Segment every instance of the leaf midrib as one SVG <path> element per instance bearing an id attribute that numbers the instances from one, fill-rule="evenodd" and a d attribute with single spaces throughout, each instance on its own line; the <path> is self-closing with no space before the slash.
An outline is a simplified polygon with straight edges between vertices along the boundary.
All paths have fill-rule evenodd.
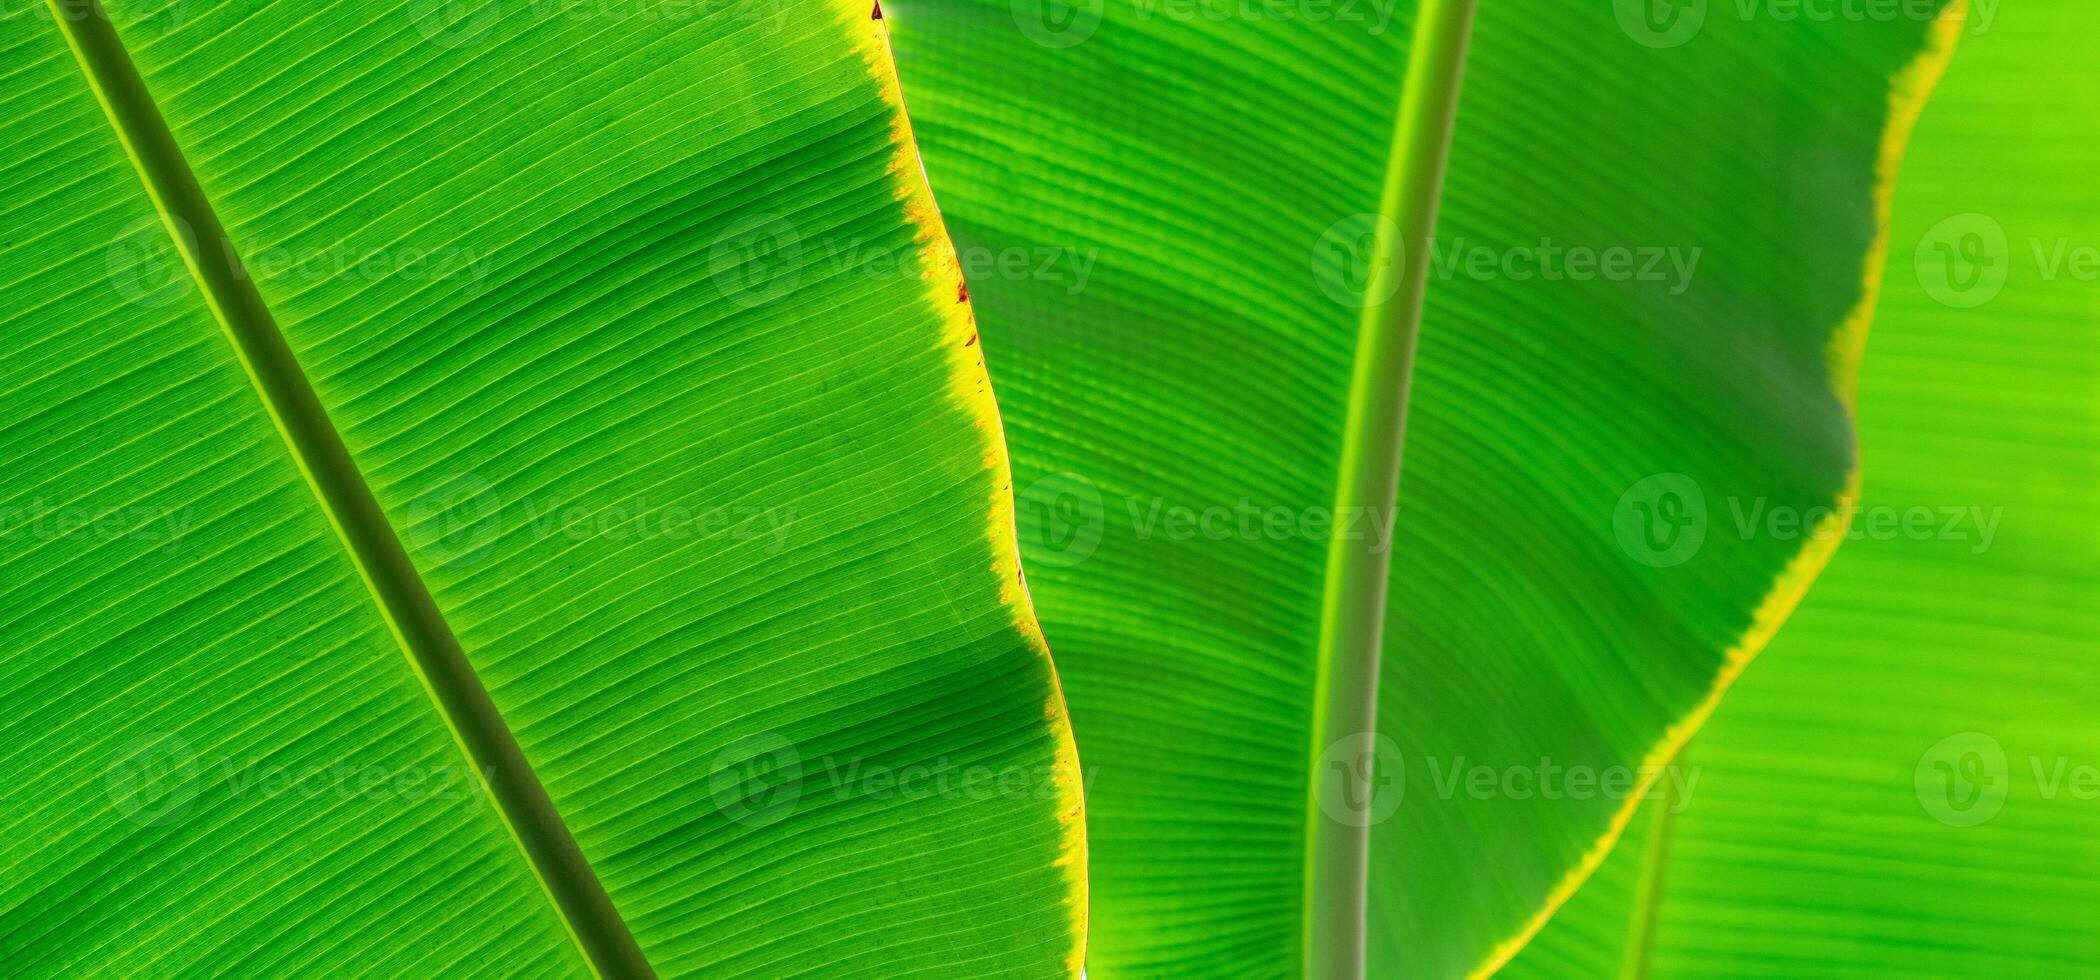
<path id="1" fill-rule="evenodd" d="M 1628 936 L 1622 951 L 1620 980 L 1649 980 L 1661 900 L 1672 855 L 1671 847 L 1675 813 L 1683 804 L 1674 779 L 1665 778 L 1657 781 L 1661 795 L 1653 804 L 1655 811 L 1650 817 L 1649 835 L 1642 852 L 1628 914 Z M 1686 752 L 1682 750 L 1668 765 L 1669 769 L 1681 769 L 1685 764 Z"/>
<path id="2" fill-rule="evenodd" d="M 51 11 L 208 305 L 223 328 L 254 388 L 398 642 L 463 752 L 472 760 L 497 811 L 591 965 L 603 977 L 654 977 L 653 971 L 497 709 L 325 410 L 258 290 L 231 248 L 219 247 L 230 240 L 99 0 L 48 0 Z"/>
<path id="3" fill-rule="evenodd" d="M 1427 254 L 1441 192 L 1476 0 L 1422 0 L 1415 23 L 1378 216 L 1377 243 L 1359 325 L 1334 514 L 1382 514 L 1389 529 L 1396 505 L 1409 383 L 1428 270 Z M 1330 537 L 1317 657 L 1310 753 L 1303 935 L 1306 976 L 1358 978 L 1365 974 L 1368 870 L 1368 826 L 1349 826 L 1325 816 L 1321 805 L 1322 759 L 1337 745 L 1356 749 L 1343 757 L 1356 761 L 1375 751 L 1377 689 L 1390 560 L 1383 541 Z"/>

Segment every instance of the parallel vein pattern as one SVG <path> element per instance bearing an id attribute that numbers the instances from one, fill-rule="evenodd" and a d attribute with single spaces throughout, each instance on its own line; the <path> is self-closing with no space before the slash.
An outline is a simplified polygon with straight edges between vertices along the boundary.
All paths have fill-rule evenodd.
<path id="1" fill-rule="evenodd" d="M 499 714 L 346 449 L 227 235 L 101 6 L 92 0 L 52 4 L 69 43 L 144 182 L 205 302 L 218 317 L 251 381 L 387 623 L 415 665 L 508 829 L 599 975 L 609 978 L 648 978 L 654 974 Z"/>
<path id="2" fill-rule="evenodd" d="M 1055 680 L 1018 579 L 1005 460 L 955 259 L 919 180 L 881 29 L 863 5 L 837 3 L 756 17 L 742 6 L 693 6 L 668 19 L 546 4 L 323 6 L 126 4 L 116 27 L 229 238 L 441 611 L 653 967 L 667 975 L 1058 974 L 1077 969 L 1084 913 L 1078 774 Z M 93 807 L 109 755 L 97 720 L 61 714 L 56 755 L 6 754 L 17 770 L 78 758 L 23 784 L 37 801 L 61 788 L 119 844 L 20 853 L 6 928 L 52 972 L 136 970 L 179 947 L 176 970 L 214 969 L 233 957 L 389 973 L 575 973 L 583 965 L 485 800 L 459 817 L 382 792 L 429 835 L 389 851 L 407 828 L 327 798 L 283 817 L 318 836 L 266 838 L 272 860 L 93 861 L 144 832 Z M 188 352 L 226 384 L 192 394 L 249 425 L 249 451 L 279 482 L 228 473 L 232 493 L 264 491 L 334 579 L 293 578 L 303 564 L 250 573 L 185 555 L 203 597 L 225 576 L 271 603 L 334 582 L 309 603 L 228 626 L 347 630 L 333 669 L 280 676 L 251 656 L 243 698 L 164 695 L 198 757 L 235 702 L 274 722 L 252 736 L 314 732 L 312 752 L 460 755 L 361 590 L 171 252 L 135 182 L 122 183 L 153 251 L 131 274 L 129 228 L 82 227 L 78 274 L 7 242 L 10 269 L 103 302 L 16 383 L 79 384 L 70 362 L 98 359 L 112 399 L 154 393 L 130 350 Z M 84 453 L 115 454 L 147 430 L 67 404 L 69 431 L 26 395 L 3 401 L 14 454 L 65 470 L 79 461 L 46 441 L 79 430 Z M 129 690 L 148 633 L 127 633 L 114 648 L 55 643 L 4 690 L 19 700 L 49 696 L 45 672 L 87 671 Z M 181 298 L 186 342 L 156 345 L 110 292 Z M 93 121 L 94 105 L 49 21 L 10 20 L 10 45 L 52 45 L 46 64 Z M 70 552 L 45 550 L 58 564 L 25 594 L 116 601 Z M 384 682 L 401 716 L 309 717 L 300 708 Z M 195 820 L 249 786 L 207 763 L 186 786 Z M 308 850 L 342 857 L 271 906 L 227 901 L 225 894 L 279 898 L 271 868 L 295 869 Z M 58 882 L 79 872 L 160 876 L 141 899 Z M 26 209 L 50 193 L 53 163 L 36 154 L 8 176 Z M 178 474 L 201 459 L 184 439 L 125 459 Z M 165 753 L 140 777 L 112 775 L 111 800 L 164 784 Z M 202 927 L 234 908 L 239 939 Z M 106 123 L 88 132 L 123 174 Z"/>
<path id="3" fill-rule="evenodd" d="M 585 965 L 390 635 L 204 304 L 60 34 L 48 19 L 0 21 L 11 137 L 0 179 L 0 282 L 7 283 L 0 332 L 10 353 L 0 364 L 0 587 L 7 612 L 0 616 L 0 704 L 7 706 L 0 786 L 0 957 L 17 976 L 364 973 L 380 976 L 580 973 Z"/>
<path id="4" fill-rule="evenodd" d="M 1475 26 L 1435 240 L 1405 243 L 1430 254 L 1387 599 L 1374 752 L 1338 740 L 1309 761 L 1326 546 L 1334 534 L 1381 534 L 1351 514 L 1332 522 L 1358 319 L 1366 302 L 1392 129 L 1419 4 L 1225 5 L 893 0 L 901 64 L 934 186 L 967 254 L 1053 254 L 1089 260 L 1085 275 L 992 275 L 971 282 L 1014 443 L 1030 584 L 1058 653 L 1089 775 L 1096 908 L 1089 975 L 1302 975 L 1307 798 L 1333 819 L 1370 825 L 1371 976 L 1461 976 L 1499 964 L 1602 855 L 1633 804 L 1631 789 L 1554 798 L 1502 791 L 1504 772 L 1608 772 L 1662 762 L 1780 617 L 1823 557 L 1803 534 L 1736 533 L 1731 504 L 1808 513 L 1844 500 L 1854 463 L 1846 378 L 1880 230 L 1876 206 L 1881 144 L 1899 74 L 1928 43 L 1926 21 L 1787 21 L 1720 10 L 1674 40 L 1615 16 L 1627 4 L 1483 3 Z M 1701 538 L 1646 543 L 1640 516 L 1664 497 L 1702 501 Z"/>
<path id="5" fill-rule="evenodd" d="M 2100 808 L 2069 779 L 2100 764 L 2100 730 L 2090 706 L 2100 689 L 2100 535 L 2090 518 L 2100 500 L 2100 302 L 2091 285 L 2046 264 L 2057 244 L 2081 241 L 2100 219 L 2100 149 L 2091 102 L 2100 71 L 2066 39 L 2100 36 L 2100 9 L 2058 0 L 2008 10 L 1983 33 L 1976 13 L 1918 129 L 1899 181 L 1884 300 L 1860 379 L 1864 489 L 1856 530 L 1800 610 L 1691 745 L 1702 778 L 1678 817 L 1645 975 L 1657 978 L 1928 975 L 1953 978 L 2087 976 L 2099 971 Z M 1585 886 L 1506 973 L 1519 978 L 1589 975 L 1603 954 L 1594 938 L 1621 929 L 1629 910 L 1619 895 Z M 1623 848 L 1600 871 L 1600 878 L 1627 876 Z"/>
<path id="6" fill-rule="evenodd" d="M 1910 123 L 1950 52 L 1939 20 L 1795 22 L 1713 16 L 1681 47 L 1652 47 L 1604 7 L 1497 8 L 1481 14 L 1440 225 L 1443 241 L 1544 250 L 1544 242 L 1628 250 L 1627 272 L 1457 281 L 1431 293 L 1424 321 L 1409 464 L 1416 478 L 1403 486 L 1395 555 L 1433 557 L 1395 563 L 1379 728 L 1423 767 L 1408 774 L 1421 789 L 1429 760 L 1491 772 L 1633 774 L 1620 790 L 1557 793 L 1429 787 L 1397 809 L 1398 831 L 1374 838 L 1373 900 L 1395 927 L 1374 934 L 1372 960 L 1399 971 L 1483 973 L 1505 962 L 1596 865 L 1644 796 L 1660 794 L 1668 763 L 1799 600 L 1833 552 L 1858 479 L 1851 395 L 1887 236 L 1885 199 Z M 1481 931 L 1491 951 L 1479 962 L 1426 958 L 1454 905 L 1488 921 L 1521 907 L 1521 920 Z M 1532 164 L 1548 147 L 1556 180 L 1511 182 L 1498 176 Z M 1453 705 L 1475 706 L 1481 714 L 1453 725 Z"/>

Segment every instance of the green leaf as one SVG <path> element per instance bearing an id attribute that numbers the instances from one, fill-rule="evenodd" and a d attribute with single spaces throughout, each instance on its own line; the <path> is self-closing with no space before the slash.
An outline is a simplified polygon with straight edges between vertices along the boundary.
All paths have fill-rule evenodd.
<path id="1" fill-rule="evenodd" d="M 901 69 L 934 186 L 961 248 L 1014 448 L 1024 563 L 1061 666 L 1089 779 L 1093 975 L 1348 972 L 1352 885 L 1327 862 L 1368 825 L 1368 958 L 1373 975 L 1458 976 L 1499 965 L 1592 870 L 1671 757 L 1806 588 L 1833 545 L 1806 533 L 1735 535 L 1732 504 L 1829 516 L 1854 486 L 1849 376 L 1870 314 L 1895 148 L 1947 45 L 1927 3 L 1886 18 L 1784 18 L 1734 4 L 1481 4 L 1450 146 L 1424 149 L 1405 109 L 1451 95 L 1403 87 L 1458 51 L 1443 3 L 1218 4 L 1153 0 L 894 0 Z M 1402 389 L 1411 397 L 1395 526 L 1362 461 L 1397 459 Z M 1448 167 L 1434 239 L 1410 235 L 1415 197 L 1441 156 Z M 1413 337 L 1404 277 L 1380 272 L 1396 262 L 1427 268 L 1426 304 Z M 1591 789 L 1552 799 L 1518 784 L 1549 771 L 1587 773 Z M 1390 586 L 1344 559 L 1369 548 L 1390 551 Z M 1384 606 L 1383 638 L 1338 613 Z"/>
<path id="2" fill-rule="evenodd" d="M 1894 251 L 1861 385 L 1864 492 L 1845 545 L 1800 610 L 1687 751 L 1695 792 L 1636 821 L 1665 829 L 1669 843 L 1644 874 L 1624 844 L 1505 974 L 1516 977 L 1641 975 L 1646 977 L 2088 976 L 2100 971 L 2100 896 L 2100 726 L 2091 707 L 2100 687 L 2100 628 L 2092 599 L 2100 587 L 2100 495 L 2100 303 L 2092 285 L 2100 263 L 2096 64 L 2066 39 L 2100 37 L 2100 9 L 2063 1 L 2009 7 L 1993 22 L 1976 20 L 1918 128 L 1895 199 Z M 1642 906 L 1600 883 L 1645 881 L 1652 898 Z"/>
<path id="3" fill-rule="evenodd" d="M 0 956 L 17 975 L 190 974 L 556 975 L 1053 974 L 1077 969 L 1084 909 L 1078 773 L 1054 676 L 1018 577 L 1005 455 L 954 258 L 920 178 L 882 32 L 865 3 L 679 5 L 646 17 L 601 5 L 176 3 L 119 4 L 114 25 L 73 1 L 0 19 L 8 152 L 0 162 L 0 543 L 0 701 L 8 708 L 0 777 Z"/>

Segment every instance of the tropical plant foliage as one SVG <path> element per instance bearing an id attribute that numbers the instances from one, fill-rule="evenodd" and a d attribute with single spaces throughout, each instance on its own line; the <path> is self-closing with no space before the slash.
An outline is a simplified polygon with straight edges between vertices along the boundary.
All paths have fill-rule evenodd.
<path id="1" fill-rule="evenodd" d="M 1780 636 L 1686 751 L 1700 778 L 1691 797 L 1646 810 L 1604 867 L 1512 965 L 1506 976 L 1824 976 L 2059 977 L 2099 972 L 2100 868 L 2100 728 L 2090 707 L 2100 687 L 2100 626 L 2093 614 L 2100 539 L 2091 519 L 2100 464 L 2100 299 L 2072 266 L 2100 218 L 2100 151 L 2090 102 L 2100 71 L 2064 39 L 2100 37 L 2100 11 L 2080 3 L 2029 4 L 1967 38 L 1920 123 L 1896 195 L 1893 257 L 1861 384 L 1864 497 L 1849 540 Z"/>
<path id="2" fill-rule="evenodd" d="M 1469 47 L 1450 3 L 1336 4 L 1292 19 L 1209 17 L 1205 5 L 895 0 L 901 72 L 936 190 L 965 261 L 989 260 L 972 285 L 1013 445 L 1028 580 L 1056 648 L 1090 782 L 1091 975 L 1325 972 L 1333 963 L 1322 852 L 1369 825 L 1368 964 L 1373 975 L 1459 976 L 1498 965 L 1594 867 L 1684 741 L 1810 583 L 1855 490 L 1851 384 L 1879 276 L 1889 185 L 1905 128 L 1948 50 L 1951 19 L 1871 19 L 1641 17 L 1645 4 L 1480 3 Z M 1439 64 L 1460 56 L 1465 73 L 1434 240 L 1406 232 L 1437 157 L 1420 154 Z M 1397 413 L 1366 412 L 1412 375 L 1397 523 L 1347 475 L 1398 435 Z M 1365 352 L 1409 340 L 1389 263 L 1428 269 L 1414 364 Z M 1728 534 L 1728 508 L 1755 504 L 1809 519 L 1782 533 Z M 1390 584 L 1335 572 L 1366 534 L 1390 557 Z M 1009 254 L 1072 255 L 1088 275 L 995 271 Z M 1502 777 L 1558 771 L 1597 778 L 1586 792 L 1527 791 Z M 1382 644 L 1348 644 L 1348 609 L 1386 607 Z M 1377 742 L 1363 733 L 1375 670 Z"/>
<path id="3" fill-rule="evenodd" d="M 2064 37 L 2100 38 L 2100 15 L 2082 4 L 1926 0 L 1833 12 L 1742 2 L 1039 0 L 412 0 L 399 4 L 48 0 L 0 13 L 0 338 L 0 961 L 15 975 L 1455 977 L 2069 975 L 2098 972 L 2100 731 L 2081 709 L 2100 688 L 2093 485 L 2100 472 L 2095 69 Z M 1958 40 L 1968 51 L 1910 138 Z"/>
<path id="4" fill-rule="evenodd" d="M 571 16 L 550 5 L 283 3 L 117 4 L 113 24 L 87 3 L 0 18 L 8 153 L 0 160 L 1 528 L 0 701 L 8 706 L 0 788 L 0 959 L 14 975 L 367 973 L 380 976 L 880 973 L 1060 973 L 1077 966 L 1084 904 L 1077 768 L 1046 653 L 1018 582 L 1002 450 L 952 252 L 932 211 L 901 114 L 880 24 L 862 3 L 798 4 L 792 18 L 703 6 L 678 19 Z"/>

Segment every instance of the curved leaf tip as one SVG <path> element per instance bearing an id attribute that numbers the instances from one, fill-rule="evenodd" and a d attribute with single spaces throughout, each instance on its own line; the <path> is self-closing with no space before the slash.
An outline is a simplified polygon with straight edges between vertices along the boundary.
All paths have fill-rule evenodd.
<path id="1" fill-rule="evenodd" d="M 1777 577 L 1740 640 L 1729 649 L 1709 694 L 1664 734 L 1637 771 L 1645 774 L 1614 814 L 1607 829 L 1550 892 L 1544 905 L 1516 934 L 1499 945 L 1471 976 L 1474 980 L 1491 976 L 1514 959 L 1605 861 L 1664 772 L 1720 704 L 1724 695 L 1794 612 L 1846 537 L 1861 494 L 1861 472 L 1856 459 L 1831 510 L 1804 539 L 1802 550 Z M 1917 120 L 1951 60 L 1967 15 L 1969 0 L 1952 0 L 1933 21 L 1925 48 L 1891 79 L 1888 119 L 1882 133 L 1872 192 L 1876 235 L 1863 260 L 1861 297 L 1834 333 L 1828 349 L 1831 387 L 1851 420 L 1854 439 L 1858 436 L 1856 393 L 1861 360 L 1878 301 L 1889 242 L 1895 181 Z"/>

